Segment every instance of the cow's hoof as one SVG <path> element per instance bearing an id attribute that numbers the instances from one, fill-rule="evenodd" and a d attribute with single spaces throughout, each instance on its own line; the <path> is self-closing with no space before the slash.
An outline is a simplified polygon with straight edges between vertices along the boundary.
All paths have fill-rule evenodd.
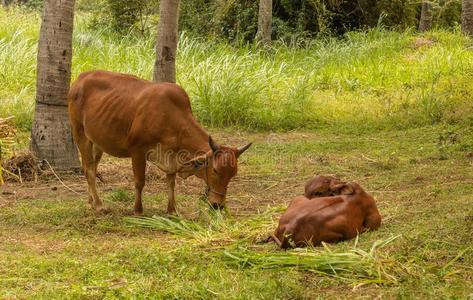
<path id="1" fill-rule="evenodd" d="M 133 215 L 135 216 L 139 216 L 140 217 L 144 215 L 143 211 L 133 211 Z"/>
<path id="2" fill-rule="evenodd" d="M 168 215 L 177 216 L 178 215 L 176 210 L 168 210 L 167 213 Z"/>
<path id="3" fill-rule="evenodd" d="M 112 212 L 110 208 L 102 206 L 98 207 L 95 207 L 95 213 L 99 215 L 106 215 L 111 213 Z"/>

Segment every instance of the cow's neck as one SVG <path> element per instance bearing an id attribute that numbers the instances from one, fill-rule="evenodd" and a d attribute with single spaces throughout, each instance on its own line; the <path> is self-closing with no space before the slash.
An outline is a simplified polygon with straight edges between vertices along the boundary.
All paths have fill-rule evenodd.
<path id="1" fill-rule="evenodd" d="M 211 150 L 209 143 L 209 134 L 196 122 L 191 125 L 194 125 L 183 129 L 180 135 L 180 150 L 183 150 L 189 153 L 188 159 L 192 159 L 197 156 L 205 154 Z M 204 169 L 200 169 L 192 174 L 204 180 L 206 179 L 206 173 Z"/>
<path id="2" fill-rule="evenodd" d="M 179 146 L 180 150 L 184 150 L 189 152 L 190 156 L 194 157 L 210 151 L 209 140 L 209 134 L 196 122 L 191 122 L 190 124 L 181 130 L 179 137 Z"/>

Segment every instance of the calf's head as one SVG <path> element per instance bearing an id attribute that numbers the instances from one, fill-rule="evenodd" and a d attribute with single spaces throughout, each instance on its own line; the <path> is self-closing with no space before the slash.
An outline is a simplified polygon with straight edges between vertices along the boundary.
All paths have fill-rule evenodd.
<path id="1" fill-rule="evenodd" d="M 305 186 L 305 191 L 304 196 L 309 199 L 320 197 L 325 197 L 339 195 L 340 193 L 341 184 L 343 184 L 339 179 L 332 176 L 325 176 L 319 175 L 315 176 L 308 181 Z"/>
<path id="2" fill-rule="evenodd" d="M 239 148 L 235 148 L 217 145 L 209 136 L 209 145 L 211 150 L 209 152 L 202 156 L 195 158 L 186 164 L 187 166 L 192 168 L 197 176 L 203 179 L 207 185 L 207 189 L 208 199 L 211 205 L 215 208 L 223 208 L 225 205 L 225 201 L 227 192 L 227 188 L 230 181 L 237 173 L 237 161 L 240 155 L 244 153 L 253 143 L 250 143 L 243 147 Z"/>

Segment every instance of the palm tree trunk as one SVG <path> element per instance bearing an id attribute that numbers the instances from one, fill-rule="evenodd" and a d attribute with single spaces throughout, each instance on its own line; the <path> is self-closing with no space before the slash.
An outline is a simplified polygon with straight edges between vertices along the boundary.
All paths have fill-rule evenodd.
<path id="1" fill-rule="evenodd" d="M 80 167 L 76 148 L 73 142 L 68 116 L 67 101 L 67 94 L 69 89 L 71 73 L 72 44 L 73 21 L 75 0 L 45 0 L 38 48 L 35 116 L 32 129 L 30 149 L 41 160 L 45 159 L 56 169 L 63 170 Z"/>
<path id="2" fill-rule="evenodd" d="M 257 40 L 262 42 L 266 46 L 271 44 L 272 24 L 272 0 L 259 0 L 259 4 L 258 25 Z"/>
<path id="3" fill-rule="evenodd" d="M 473 0 L 462 0 L 462 14 L 461 12 L 462 31 L 463 33 L 468 35 L 473 38 Z"/>
<path id="4" fill-rule="evenodd" d="M 424 32 L 430 30 L 432 27 L 433 16 L 432 11 L 432 4 L 428 1 L 423 1 L 422 3 L 422 7 L 420 20 L 419 25 L 419 32 Z"/>
<path id="5" fill-rule="evenodd" d="M 154 81 L 159 82 L 176 82 L 176 69 L 175 65 L 176 61 L 176 54 L 178 39 L 178 28 L 179 6 L 179 0 L 162 0 L 160 3 L 160 17 L 156 45 L 156 57 L 154 69 Z"/>
<path id="6" fill-rule="evenodd" d="M 7 7 L 14 2 L 12 1 L 14 0 L 1 0 L 1 4 L 6 7 Z"/>

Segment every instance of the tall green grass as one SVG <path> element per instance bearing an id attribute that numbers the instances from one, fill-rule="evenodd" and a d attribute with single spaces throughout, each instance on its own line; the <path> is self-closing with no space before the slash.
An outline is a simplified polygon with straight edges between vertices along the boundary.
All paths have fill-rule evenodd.
<path id="1" fill-rule="evenodd" d="M 375 29 L 368 32 L 351 32 L 341 39 L 323 39 L 311 41 L 305 48 L 292 48 L 276 42 L 271 50 L 263 51 L 252 45 L 242 45 L 238 48 L 221 41 L 206 41 L 181 34 L 177 65 L 178 81 L 190 94 L 195 115 L 207 126 L 218 127 L 230 126 L 259 130 L 278 130 L 332 128 L 343 130 L 369 130 L 416 127 L 439 123 L 471 122 L 472 102 L 473 57 L 470 49 L 471 41 L 456 31 L 435 31 L 427 33 L 422 37 L 433 41 L 432 45 L 417 47 L 415 41 L 419 36 L 412 32 L 397 32 Z M 31 125 L 35 87 L 35 76 L 37 43 L 40 21 L 39 14 L 18 9 L 0 10 L 0 118 L 14 114 L 17 124 L 26 131 Z M 147 79 L 151 78 L 154 56 L 154 37 L 144 38 L 131 35 L 120 36 L 104 31 L 92 31 L 87 28 L 88 17 L 84 15 L 77 15 L 74 37 L 73 80 L 81 72 L 94 69 L 103 69 L 134 74 Z"/>

